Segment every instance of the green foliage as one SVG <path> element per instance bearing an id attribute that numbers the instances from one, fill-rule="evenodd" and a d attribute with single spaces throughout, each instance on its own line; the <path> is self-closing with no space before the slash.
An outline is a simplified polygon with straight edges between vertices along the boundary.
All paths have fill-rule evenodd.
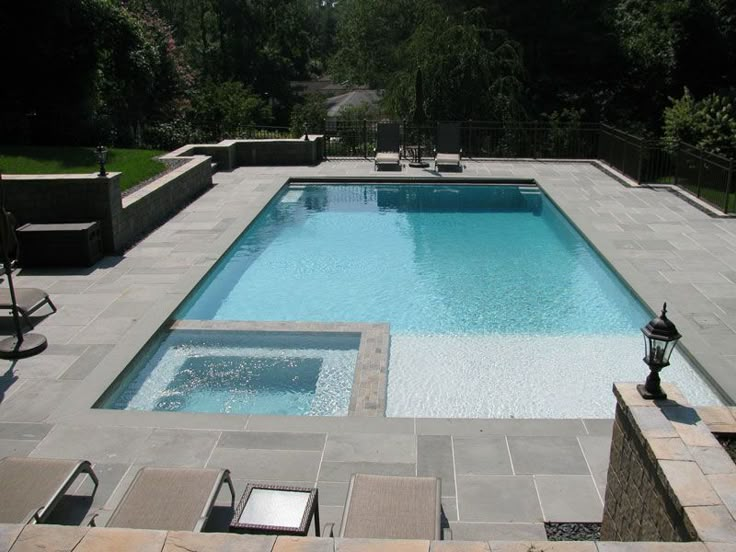
<path id="1" fill-rule="evenodd" d="M 678 99 L 670 98 L 672 105 L 664 110 L 663 144 L 671 153 L 676 149 L 680 142 L 685 142 L 691 144 L 695 144 L 698 139 L 698 119 L 696 103 L 689 90 L 685 88 L 682 97 Z"/>
<path id="2" fill-rule="evenodd" d="M 290 130 L 293 135 L 298 136 L 303 134 L 305 124 L 310 132 L 316 132 L 322 129 L 323 123 L 327 115 L 327 110 L 325 104 L 325 99 L 322 95 L 316 94 L 309 94 L 304 99 L 302 103 L 295 105 L 291 113 L 290 122 Z"/>
<path id="3" fill-rule="evenodd" d="M 237 81 L 230 81 L 222 83 L 206 83 L 193 95 L 190 116 L 193 125 L 200 133 L 204 140 L 214 140 L 218 141 L 225 138 L 234 138 L 247 134 L 247 128 L 261 122 L 270 121 L 270 109 L 264 100 Z"/>
<path id="4" fill-rule="evenodd" d="M 736 159 L 736 111 L 733 100 L 729 98 L 712 94 L 699 101 L 695 100 L 686 87 L 682 97 L 678 99 L 671 98 L 672 105 L 664 111 L 664 117 L 663 142 L 669 151 L 674 151 L 681 142 L 689 143 L 710 152 Z"/>
<path id="5" fill-rule="evenodd" d="M 99 169 L 94 148 L 68 147 L 51 147 L 1 146 L 0 151 L 0 172 L 7 174 L 90 174 L 97 173 Z M 122 172 L 120 183 L 121 190 L 127 189 L 166 170 L 166 164 L 153 158 L 162 155 L 164 151 L 113 148 L 108 151 L 107 171 Z"/>

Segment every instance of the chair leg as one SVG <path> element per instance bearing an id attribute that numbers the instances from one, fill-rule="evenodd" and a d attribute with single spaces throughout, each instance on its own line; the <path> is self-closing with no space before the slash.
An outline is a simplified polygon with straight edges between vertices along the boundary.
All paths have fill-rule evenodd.
<path id="1" fill-rule="evenodd" d="M 99 480 L 91 466 L 91 464 L 80 469 L 80 473 L 84 473 L 88 475 L 92 479 L 94 486 L 94 488 L 91 496 L 94 497 L 98 488 L 99 484 Z"/>
<path id="2" fill-rule="evenodd" d="M 47 295 L 46 300 L 46 301 L 54 313 L 58 310 L 57 309 L 54 304 L 51 300 Z"/>
<path id="3" fill-rule="evenodd" d="M 31 330 L 33 330 L 34 326 L 30 319 L 26 310 L 19 307 L 16 307 L 17 311 L 22 317 Z"/>
<path id="4" fill-rule="evenodd" d="M 235 506 L 235 501 L 236 495 L 232 481 L 230 476 L 229 474 L 225 476 L 224 481 L 225 482 L 227 483 L 231 493 L 231 507 L 234 508 Z"/>

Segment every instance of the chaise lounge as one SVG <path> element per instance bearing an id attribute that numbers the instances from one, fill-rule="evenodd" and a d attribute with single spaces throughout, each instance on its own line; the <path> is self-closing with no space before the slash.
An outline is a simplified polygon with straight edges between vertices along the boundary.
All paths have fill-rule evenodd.
<path id="1" fill-rule="evenodd" d="M 30 315 L 46 304 L 52 309 L 52 312 L 56 312 L 56 308 L 49 296 L 45 291 L 35 288 L 14 288 L 17 310 L 27 325 L 33 330 L 34 327 L 30 319 Z M 13 305 L 9 288 L 0 288 L 0 309 L 12 311 Z"/>
<path id="2" fill-rule="evenodd" d="M 88 474 L 94 484 L 93 497 L 97 489 L 99 482 L 89 462 L 84 460 L 49 459 L 28 457 L 7 457 L 0 460 L 0 523 L 43 523 L 61 500 L 66 492 L 80 474 Z"/>
<path id="3" fill-rule="evenodd" d="M 442 535 L 441 512 L 441 480 L 435 477 L 405 477 L 359 474 L 354 474 L 351 479 L 338 537 L 351 538 L 407 539 L 440 540 Z M 333 527 L 328 523 L 323 534 L 333 536 Z"/>
<path id="4" fill-rule="evenodd" d="M 379 123 L 377 126 L 377 143 L 374 164 L 374 169 L 378 169 L 379 166 L 393 166 L 401 168 L 400 159 L 400 128 L 398 123 Z"/>
<path id="5" fill-rule="evenodd" d="M 435 171 L 440 166 L 452 166 L 461 169 L 461 158 L 462 154 L 460 128 L 459 124 L 455 123 L 443 123 L 438 126 L 437 131 L 437 148 L 435 158 Z"/>
<path id="6" fill-rule="evenodd" d="M 106 527 L 141 529 L 176 530 L 200 532 L 209 518 L 213 506 L 222 486 L 226 483 L 229 487 L 232 497 L 231 506 L 234 507 L 235 493 L 228 469 L 222 469 L 145 467 L 139 470 L 127 491 L 107 522 Z"/>

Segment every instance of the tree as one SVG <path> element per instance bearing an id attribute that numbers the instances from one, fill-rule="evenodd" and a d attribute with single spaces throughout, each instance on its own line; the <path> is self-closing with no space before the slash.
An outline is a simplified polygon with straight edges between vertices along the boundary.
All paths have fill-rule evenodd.
<path id="1" fill-rule="evenodd" d="M 200 87 L 193 97 L 190 118 L 194 127 L 204 139 L 218 141 L 225 138 L 235 138 L 246 135 L 246 129 L 256 124 L 269 121 L 270 117 L 270 109 L 264 100 L 250 89 L 245 87 L 238 80 L 220 83 L 209 82 Z"/>
<path id="2" fill-rule="evenodd" d="M 304 132 L 305 124 L 309 132 L 318 132 L 322 127 L 327 114 L 325 99 L 322 95 L 316 94 L 309 94 L 304 98 L 302 102 L 295 105 L 291 113 L 290 122 L 290 130 L 293 135 L 300 135 Z"/>

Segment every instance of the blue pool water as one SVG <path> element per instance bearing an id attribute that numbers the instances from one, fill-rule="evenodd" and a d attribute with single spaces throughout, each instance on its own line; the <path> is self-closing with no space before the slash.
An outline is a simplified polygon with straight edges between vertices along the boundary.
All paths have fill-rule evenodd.
<path id="1" fill-rule="evenodd" d="M 386 415 L 460 417 L 609 417 L 613 415 L 612 381 L 640 381 L 645 377 L 640 328 L 652 317 L 546 197 L 533 187 L 497 186 L 361 185 L 293 185 L 274 200 L 179 310 L 177 318 L 263 321 L 390 322 L 391 346 Z M 663 377 L 679 384 L 696 404 L 718 403 L 717 397 L 683 358 L 677 355 Z"/>

